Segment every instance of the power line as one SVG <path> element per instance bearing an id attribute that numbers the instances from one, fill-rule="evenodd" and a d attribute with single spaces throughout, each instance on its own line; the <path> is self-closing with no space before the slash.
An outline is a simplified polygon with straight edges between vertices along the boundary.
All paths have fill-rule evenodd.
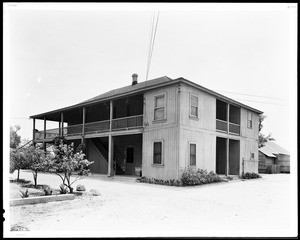
<path id="1" fill-rule="evenodd" d="M 234 100 L 245 101 L 253 102 L 262 103 L 275 105 L 288 106 L 287 104 L 282 104 L 267 102 L 257 101 L 253 100 L 241 99 L 236 99 Z"/>
<path id="2" fill-rule="evenodd" d="M 260 95 L 256 95 L 241 93 L 231 92 L 219 90 L 214 90 L 217 92 L 221 92 L 234 94 L 241 95 L 250 96 L 263 98 L 270 99 L 286 100 L 288 99 L 279 98 L 271 97 L 262 96 Z"/>
<path id="3" fill-rule="evenodd" d="M 148 76 L 150 68 L 152 56 L 156 34 L 158 24 L 159 16 L 159 10 L 156 17 L 156 24 L 154 29 L 155 12 L 154 14 L 153 14 L 151 27 L 150 36 L 150 40 L 148 56 L 147 71 L 146 77 L 146 81 L 148 80 Z"/>

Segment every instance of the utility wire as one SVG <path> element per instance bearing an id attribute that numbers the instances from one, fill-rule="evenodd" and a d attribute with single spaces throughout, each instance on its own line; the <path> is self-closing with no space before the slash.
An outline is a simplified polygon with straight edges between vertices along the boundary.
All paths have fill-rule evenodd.
<path id="1" fill-rule="evenodd" d="M 157 16 L 154 15 L 156 14 L 153 14 L 152 22 L 151 26 L 150 39 L 149 51 L 148 56 L 148 60 L 147 69 L 146 80 L 147 82 L 148 78 L 151 62 L 154 46 L 156 34 L 158 23 L 159 17 L 159 13 L 158 11 Z M 155 18 L 156 16 L 156 21 L 155 28 L 154 27 L 154 22 Z"/>
<path id="2" fill-rule="evenodd" d="M 270 97 L 258 95 L 256 95 L 241 93 L 231 92 L 219 90 L 215 90 L 213 91 L 220 92 L 235 94 L 240 95 L 250 96 L 263 98 L 270 99 L 286 100 L 288 99 L 279 98 L 271 97 Z"/>
<path id="3" fill-rule="evenodd" d="M 236 99 L 234 100 L 245 101 L 253 102 L 262 103 L 275 105 L 288 106 L 287 104 L 282 104 L 267 102 L 257 101 L 253 100 L 241 99 Z"/>

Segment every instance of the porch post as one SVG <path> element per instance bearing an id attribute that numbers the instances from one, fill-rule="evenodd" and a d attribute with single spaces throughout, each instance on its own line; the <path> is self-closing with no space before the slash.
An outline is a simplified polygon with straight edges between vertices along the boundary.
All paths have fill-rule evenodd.
<path id="1" fill-rule="evenodd" d="M 63 111 L 61 114 L 61 135 L 63 138 L 64 134 L 64 124 L 63 115 Z"/>
<path id="2" fill-rule="evenodd" d="M 229 137 L 227 137 L 226 148 L 226 154 L 227 152 L 226 161 L 226 176 L 230 175 L 229 174 Z M 229 134 L 229 121 L 230 113 L 229 115 L 230 111 L 230 105 L 231 104 L 227 103 L 227 134 Z"/>
<path id="3" fill-rule="evenodd" d="M 43 148 L 45 152 L 46 150 L 46 141 L 45 143 L 46 135 L 46 119 L 44 116 L 44 131 L 43 144 Z"/>
<path id="4" fill-rule="evenodd" d="M 36 145 L 35 140 L 35 118 L 33 118 L 33 144 L 35 148 L 35 143 Z"/>
<path id="5" fill-rule="evenodd" d="M 58 124 L 59 122 L 59 138 L 61 135 L 61 122 L 59 120 Z"/>
<path id="6" fill-rule="evenodd" d="M 111 133 L 112 129 L 112 125 L 113 109 L 113 103 L 111 99 L 110 104 L 110 130 L 108 138 L 108 175 L 106 176 L 111 177 L 113 175 L 112 170 L 113 151 L 113 139 Z"/>
<path id="7" fill-rule="evenodd" d="M 228 176 L 229 174 L 229 138 L 227 138 L 226 143 L 226 170 L 225 175 Z"/>
<path id="8" fill-rule="evenodd" d="M 84 142 L 85 132 L 85 128 L 86 114 L 86 109 L 87 108 L 83 107 L 83 116 L 82 131 L 82 144 Z"/>

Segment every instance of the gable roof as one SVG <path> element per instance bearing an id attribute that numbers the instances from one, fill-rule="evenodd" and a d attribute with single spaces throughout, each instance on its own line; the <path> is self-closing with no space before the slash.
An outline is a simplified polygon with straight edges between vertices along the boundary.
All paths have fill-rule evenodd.
<path id="1" fill-rule="evenodd" d="M 87 103 L 95 101 L 99 101 L 104 99 L 124 94 L 129 93 L 133 91 L 142 90 L 144 89 L 145 90 L 150 87 L 164 83 L 172 81 L 172 79 L 166 76 L 162 76 L 164 77 L 156 78 L 151 80 L 138 83 L 139 84 L 131 85 L 127 86 L 112 90 L 108 92 L 104 93 L 92 98 L 87 100 L 81 103 Z"/>
<path id="2" fill-rule="evenodd" d="M 54 114 L 57 115 L 57 113 L 76 108 L 90 105 L 99 102 L 109 101 L 110 100 L 123 97 L 130 95 L 141 93 L 149 90 L 182 82 L 197 88 L 201 90 L 211 94 L 223 100 L 237 105 L 253 111 L 259 114 L 264 113 L 261 111 L 227 97 L 218 93 L 201 86 L 186 79 L 182 78 L 172 79 L 166 76 L 157 78 L 139 83 L 138 84 L 132 85 L 127 86 L 112 90 L 74 105 L 67 107 L 39 114 L 30 116 L 30 118 L 42 119 L 46 116 L 49 116 Z"/>
<path id="3" fill-rule="evenodd" d="M 259 147 L 259 151 L 266 155 L 270 157 L 277 157 L 273 154 L 279 154 L 290 155 L 290 153 L 285 149 L 280 146 L 273 141 L 267 141 L 264 146 L 260 148 Z"/>

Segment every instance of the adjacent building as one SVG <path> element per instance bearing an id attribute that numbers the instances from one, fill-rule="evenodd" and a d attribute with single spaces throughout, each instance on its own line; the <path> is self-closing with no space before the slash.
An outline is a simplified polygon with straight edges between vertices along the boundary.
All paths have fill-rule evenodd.
<path id="1" fill-rule="evenodd" d="M 263 147 L 259 148 L 259 173 L 290 173 L 290 153 L 286 150 L 277 144 L 273 141 L 267 141 Z"/>
<path id="2" fill-rule="evenodd" d="M 138 83 L 137 74 L 132 74 L 132 85 L 116 89 L 105 93 L 75 105 L 31 116 L 33 120 L 33 139 L 35 143 L 51 143 L 56 136 L 63 136 L 77 146 L 81 143 L 85 143 L 85 151 L 88 159 L 95 162 L 91 165 L 91 172 L 110 175 L 132 175 L 160 179 L 179 179 L 183 170 L 188 167 L 200 168 L 215 172 L 221 175 L 240 175 L 244 172 L 258 172 L 258 136 L 259 116 L 262 112 L 199 85 L 184 78 L 172 79 L 166 76 Z M 47 129 L 47 121 L 58 121 L 59 129 Z M 44 129 L 40 130 L 35 129 L 35 120 L 44 120 Z"/>

